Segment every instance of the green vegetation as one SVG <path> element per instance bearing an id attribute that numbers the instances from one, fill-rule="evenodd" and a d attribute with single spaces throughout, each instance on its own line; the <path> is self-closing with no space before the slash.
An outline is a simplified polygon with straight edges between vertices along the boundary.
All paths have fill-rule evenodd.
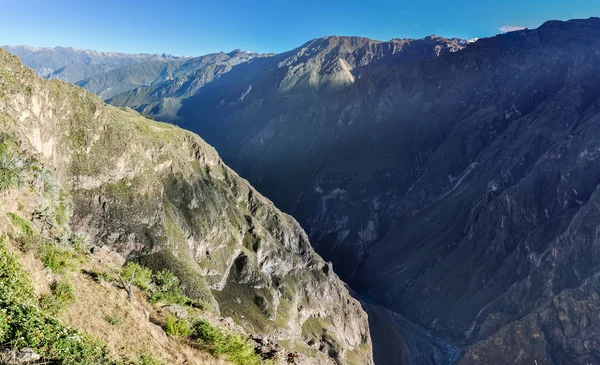
<path id="1" fill-rule="evenodd" d="M 137 365 L 166 365 L 166 363 L 160 360 L 155 358 L 150 354 L 146 353 L 141 355 L 138 362 L 137 361 Z"/>
<path id="2" fill-rule="evenodd" d="M 189 323 L 184 319 L 177 318 L 171 314 L 167 314 L 165 325 L 165 331 L 169 336 L 173 336 L 186 337 L 191 335 L 193 331 L 190 327 Z"/>
<path id="3" fill-rule="evenodd" d="M 51 294 L 42 296 L 39 301 L 39 305 L 41 309 L 50 314 L 53 315 L 59 314 L 62 311 L 70 304 L 75 303 L 75 298 L 72 287 L 67 281 L 61 280 L 53 283 L 51 287 Z"/>
<path id="4" fill-rule="evenodd" d="M 56 273 L 62 273 L 74 270 L 80 265 L 83 259 L 79 254 L 69 247 L 64 247 L 57 245 L 52 242 L 47 242 L 42 246 L 41 253 L 41 257 L 42 263 Z"/>
<path id="5" fill-rule="evenodd" d="M 179 279 L 171 272 L 169 270 L 163 269 L 162 271 L 154 273 L 153 278 L 154 287 L 150 299 L 151 304 L 160 302 L 162 303 L 186 305 L 190 303 L 191 299 L 184 295 L 180 285 Z"/>
<path id="6" fill-rule="evenodd" d="M 157 303 L 187 305 L 200 309 L 206 309 L 206 304 L 198 300 L 193 300 L 184 294 L 179 280 L 172 272 L 166 269 L 156 272 L 154 272 L 150 269 L 133 262 L 128 262 L 121 271 L 121 276 L 126 283 L 132 280 L 132 284 L 148 293 L 150 303 L 155 304 Z M 103 277 L 104 281 L 110 281 L 110 279 Z M 102 274 L 94 273 L 96 277 Z"/>
<path id="7" fill-rule="evenodd" d="M 115 316 L 106 316 L 105 319 L 110 325 L 117 327 L 121 327 L 123 323 L 122 319 L 119 318 Z"/>
<path id="8" fill-rule="evenodd" d="M 132 284 L 143 290 L 149 290 L 152 284 L 152 271 L 149 269 L 138 264 L 134 262 L 129 262 L 121 269 L 121 275 L 123 279 L 127 282 L 131 281 Z"/>
<path id="9" fill-rule="evenodd" d="M 56 320 L 46 315 L 34 305 L 35 299 L 33 288 L 28 274 L 21 266 L 16 255 L 9 251 L 6 242 L 6 238 L 4 235 L 0 240 L 0 304 L 0 344 L 9 344 L 17 348 L 31 347 L 47 361 L 70 365 L 99 364 L 116 364 L 109 358 L 105 346 L 70 328 L 66 327 Z M 58 285 L 54 288 L 58 294 L 62 296 L 66 295 L 64 285 Z"/>
<path id="10" fill-rule="evenodd" d="M 255 353 L 254 348 L 244 337 L 238 334 L 231 333 L 211 324 L 211 323 L 205 320 L 200 320 L 194 324 L 194 336 L 201 346 L 215 356 L 224 355 L 232 363 L 240 365 L 258 365 L 262 364 L 260 357 Z"/>

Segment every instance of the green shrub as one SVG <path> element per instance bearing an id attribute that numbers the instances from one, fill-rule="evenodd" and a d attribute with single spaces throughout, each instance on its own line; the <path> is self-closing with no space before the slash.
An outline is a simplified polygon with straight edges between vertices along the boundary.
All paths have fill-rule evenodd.
<path id="1" fill-rule="evenodd" d="M 193 335 L 201 346 L 215 356 L 221 355 L 225 355 L 230 362 L 240 365 L 259 365 L 262 363 L 260 357 L 256 354 L 253 346 L 244 337 L 239 334 L 231 333 L 211 324 L 211 323 L 205 320 L 200 320 L 194 324 Z"/>
<path id="2" fill-rule="evenodd" d="M 165 332 L 170 336 L 174 336 L 185 337 L 190 336 L 193 332 L 188 323 L 185 319 L 180 319 L 170 314 L 167 314 L 165 325 Z"/>
<path id="3" fill-rule="evenodd" d="M 166 363 L 158 359 L 154 358 L 151 354 L 146 353 L 141 355 L 138 362 L 137 361 L 137 365 L 166 365 Z"/>
<path id="4" fill-rule="evenodd" d="M 105 319 L 110 325 L 117 327 L 121 327 L 123 323 L 123 322 L 120 318 L 113 316 L 106 316 Z"/>
<path id="5" fill-rule="evenodd" d="M 42 247 L 41 260 L 44 265 L 56 273 L 62 273 L 68 271 L 75 270 L 81 263 L 82 259 L 75 251 L 68 248 L 60 246 L 50 242 L 46 242 Z"/>
<path id="6" fill-rule="evenodd" d="M 143 290 L 147 290 L 150 288 L 152 281 L 152 271 L 149 269 L 138 264 L 134 262 L 129 262 L 121 269 L 121 274 L 124 280 L 128 283 L 133 277 L 133 284 L 139 288 Z"/>
<path id="7" fill-rule="evenodd" d="M 62 280 L 53 283 L 51 287 L 51 294 L 42 296 L 39 301 L 40 307 L 41 309 L 50 314 L 54 315 L 59 313 L 63 310 L 69 305 L 75 302 L 75 297 L 71 285 L 66 281 Z"/>
<path id="8" fill-rule="evenodd" d="M 164 270 L 154 273 L 152 277 L 153 283 L 153 289 L 149 301 L 152 303 L 164 303 L 185 305 L 192 301 L 188 297 L 184 295 L 180 285 L 179 279 L 174 274 L 165 268 Z"/>

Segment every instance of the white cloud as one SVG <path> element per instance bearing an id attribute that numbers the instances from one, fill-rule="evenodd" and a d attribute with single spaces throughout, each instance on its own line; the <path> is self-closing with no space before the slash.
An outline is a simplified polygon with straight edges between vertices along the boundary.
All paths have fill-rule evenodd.
<path id="1" fill-rule="evenodd" d="M 518 26 L 504 25 L 499 28 L 500 31 L 504 33 L 509 32 L 522 30 L 527 28 L 526 27 Z"/>

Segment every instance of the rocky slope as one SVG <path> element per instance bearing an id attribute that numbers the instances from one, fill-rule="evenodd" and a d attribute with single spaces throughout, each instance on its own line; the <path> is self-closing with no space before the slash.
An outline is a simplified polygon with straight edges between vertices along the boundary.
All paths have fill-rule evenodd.
<path id="1" fill-rule="evenodd" d="M 143 62 L 156 61 L 166 61 L 183 60 L 187 58 L 180 57 L 163 54 L 128 54 L 113 52 L 101 52 L 90 50 L 82 50 L 69 47 L 57 47 L 51 48 L 23 46 L 1 46 L 9 52 L 20 57 L 24 64 L 34 69 L 38 75 L 47 78 L 64 80 L 73 83 L 119 68 Z"/>
<path id="2" fill-rule="evenodd" d="M 411 41 L 401 48 L 406 51 L 415 48 L 415 53 L 392 51 L 400 42 L 379 43 L 361 39 L 328 38 L 315 41 L 289 53 L 252 61 L 237 67 L 184 101 L 176 116 L 181 126 L 201 133 L 242 174 L 283 209 L 293 214 L 307 229 L 316 248 L 359 293 L 465 350 L 461 363 L 582 364 L 600 362 L 598 321 L 597 196 L 598 173 L 597 152 L 598 79 L 600 18 L 563 22 L 549 21 L 537 29 L 513 32 L 474 42 L 458 52 L 442 52 L 463 48 L 446 39 L 430 38 L 425 49 Z M 387 57 L 377 58 L 378 50 L 388 50 Z"/>
<path id="3" fill-rule="evenodd" d="M 187 295 L 207 302 L 217 312 L 233 318 L 248 331 L 270 337 L 291 350 L 301 351 L 312 363 L 371 364 L 371 347 L 366 315 L 331 269 L 312 249 L 306 235 L 293 218 L 282 213 L 223 163 L 215 151 L 197 136 L 173 126 L 151 121 L 134 112 L 110 107 L 84 90 L 62 82 L 41 80 L 6 51 L 0 49 L 0 120 L 4 133 L 21 142 L 25 152 L 33 154 L 54 173 L 73 202 L 72 229 L 88 233 L 94 243 L 107 245 L 123 255 L 155 269 L 168 268 L 180 278 Z"/>

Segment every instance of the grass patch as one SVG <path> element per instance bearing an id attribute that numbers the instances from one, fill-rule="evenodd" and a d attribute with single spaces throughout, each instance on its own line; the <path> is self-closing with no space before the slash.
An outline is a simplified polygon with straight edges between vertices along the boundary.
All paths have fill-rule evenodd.
<path id="1" fill-rule="evenodd" d="M 119 318 L 115 316 L 106 316 L 105 318 L 106 322 L 115 327 L 121 327 L 123 323 L 122 319 Z"/>
<path id="2" fill-rule="evenodd" d="M 167 314 L 165 325 L 165 332 L 170 336 L 185 337 L 190 336 L 193 332 L 187 320 L 177 318 L 171 314 Z"/>
<path id="3" fill-rule="evenodd" d="M 137 365 L 166 365 L 166 363 L 161 360 L 157 359 L 150 354 L 146 353 L 141 355 L 137 363 Z"/>
<path id="4" fill-rule="evenodd" d="M 40 308 L 46 312 L 52 315 L 58 314 L 64 310 L 67 306 L 75 302 L 75 298 L 72 287 L 67 281 L 61 280 L 53 283 L 51 287 L 51 294 L 42 296 L 39 301 Z"/>
<path id="5" fill-rule="evenodd" d="M 242 336 L 238 334 L 231 333 L 211 324 L 211 323 L 205 320 L 200 320 L 194 324 L 194 336 L 200 345 L 214 356 L 224 355 L 228 361 L 238 365 L 258 365 L 262 364 L 260 356 L 256 354 L 253 346 Z"/>

